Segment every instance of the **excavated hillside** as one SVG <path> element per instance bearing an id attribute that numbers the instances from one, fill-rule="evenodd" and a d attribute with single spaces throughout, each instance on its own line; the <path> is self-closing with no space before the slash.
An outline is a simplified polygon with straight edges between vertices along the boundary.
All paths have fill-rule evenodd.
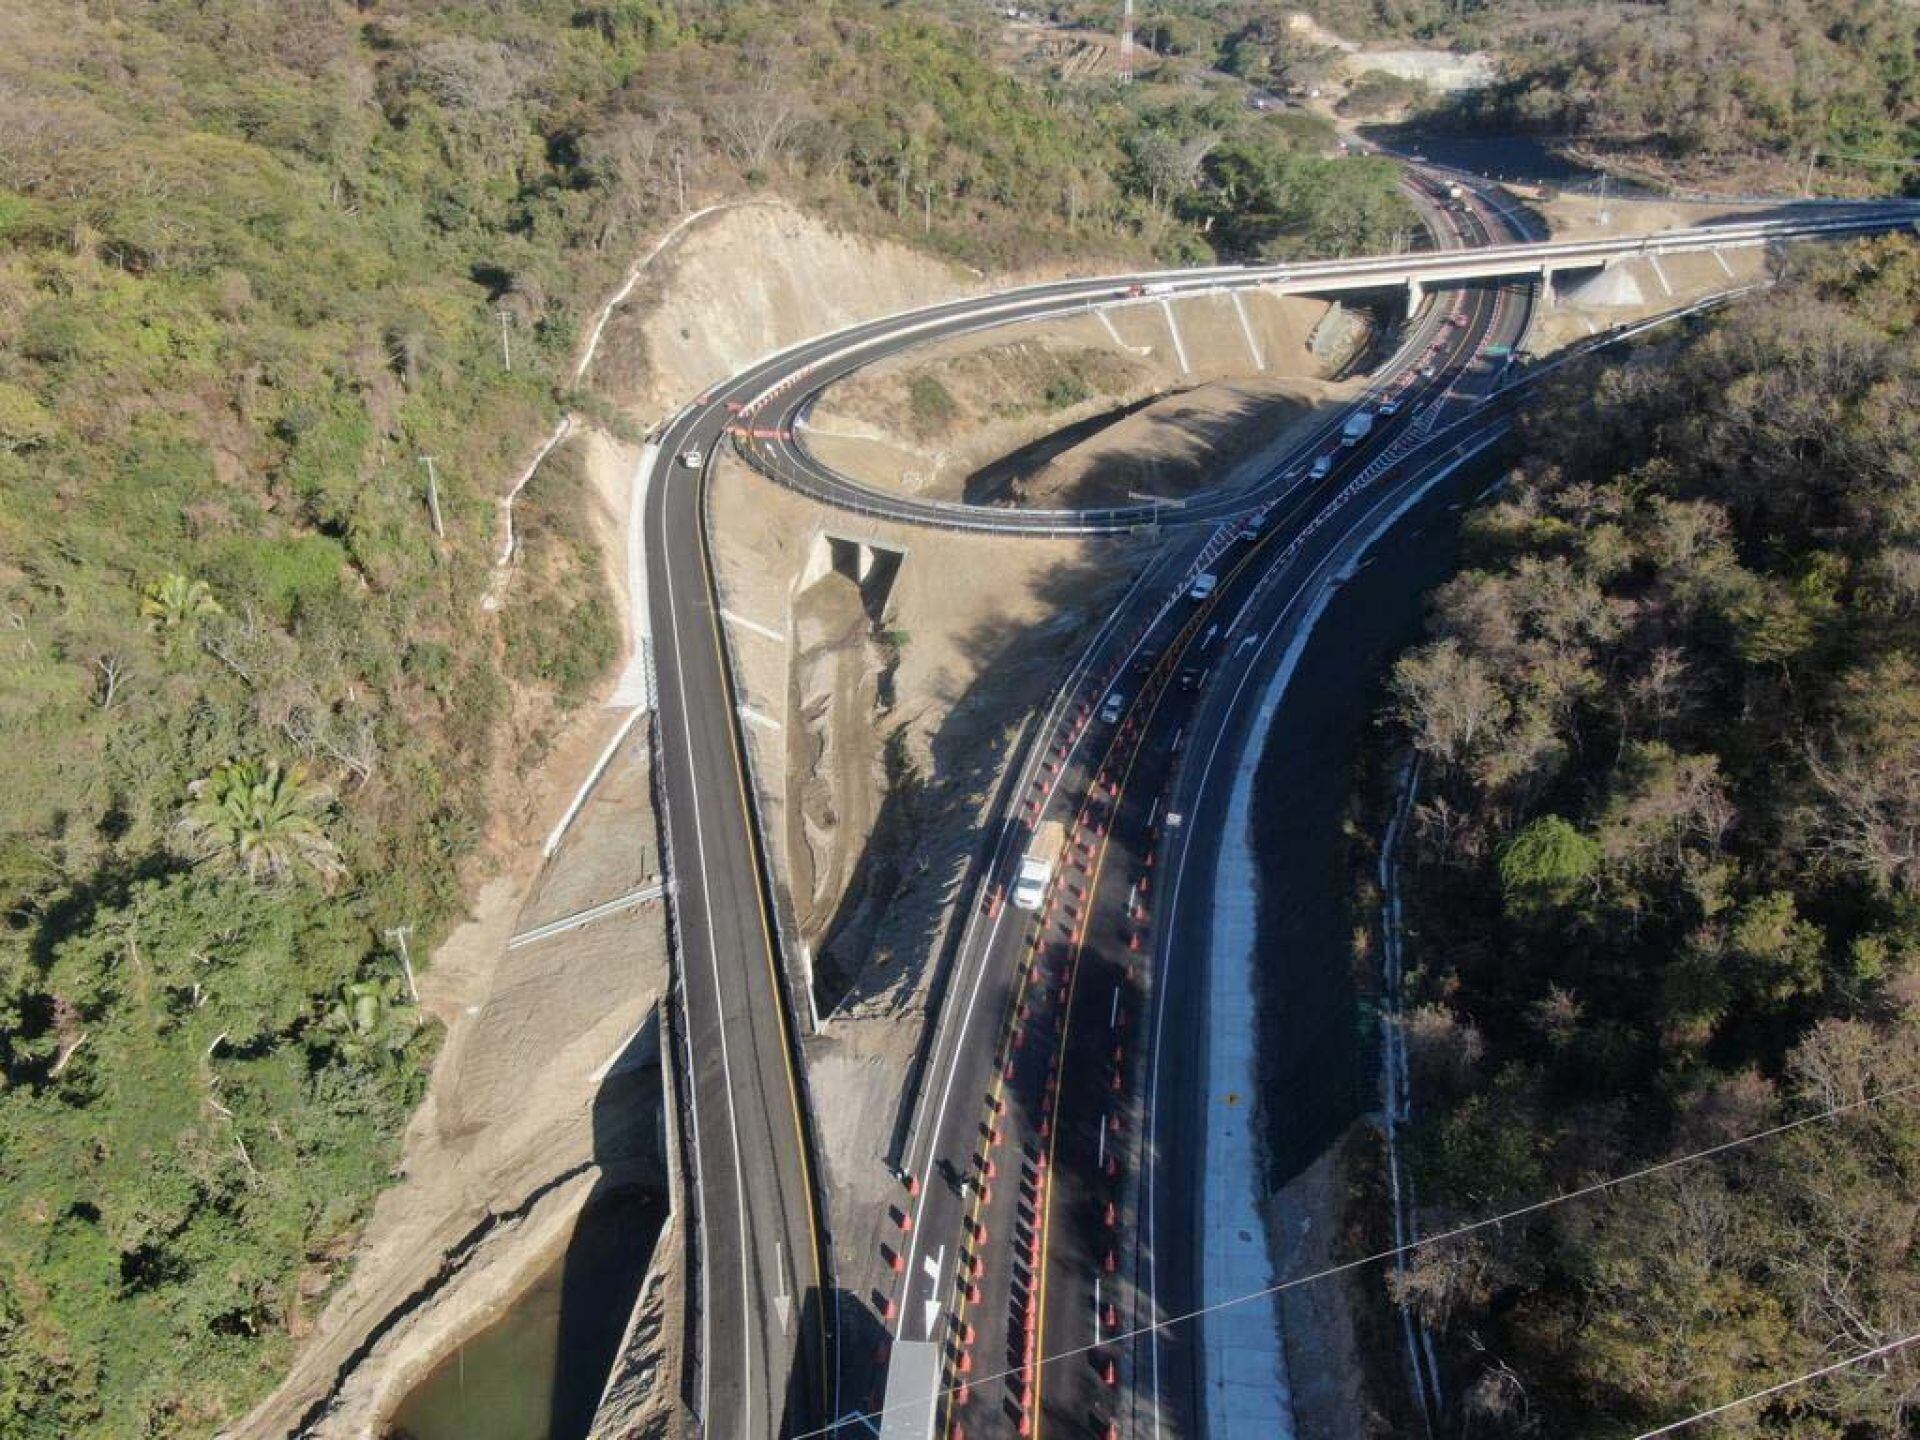
<path id="1" fill-rule="evenodd" d="M 1091 507 L 1147 497 L 1179 499 L 1215 482 L 1221 465 L 1270 444 L 1296 422 L 1345 391 L 1335 380 L 1373 336 L 1367 313 L 1300 296 L 1253 292 L 1119 302 L 1070 317 L 1017 324 L 912 350 L 879 362 L 825 391 L 806 418 L 805 442 L 825 461 L 866 482 L 935 498 L 1054 507 Z"/>

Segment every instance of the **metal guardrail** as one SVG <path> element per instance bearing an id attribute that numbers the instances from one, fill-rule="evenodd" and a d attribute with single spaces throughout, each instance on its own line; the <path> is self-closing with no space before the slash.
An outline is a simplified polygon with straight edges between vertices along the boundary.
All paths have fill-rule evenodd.
<path id="1" fill-rule="evenodd" d="M 918 499 L 888 495 L 838 474 L 818 460 L 796 439 L 789 450 L 760 438 L 735 432 L 729 436 L 737 453 L 772 480 L 807 497 L 871 519 L 960 532 L 1021 534 L 1056 537 L 1122 534 L 1167 523 L 1190 524 L 1216 523 L 1223 516 L 1219 508 L 1166 504 L 1141 504 L 1071 510 L 1005 509 L 953 501 Z M 1430 298 L 1391 356 L 1377 367 L 1382 371 L 1402 370 L 1441 328 Z M 1301 450 L 1315 448 L 1337 432 L 1354 408 L 1376 402 L 1383 387 L 1374 385 L 1349 406 L 1337 411 L 1295 448 Z M 1247 487 L 1248 509 L 1261 502 L 1260 486 Z M 806 393 L 797 409 L 809 407 L 819 395 L 817 390 Z M 1023 314 L 1015 322 L 1044 317 L 1049 311 Z M 1082 302 L 1077 299 L 1063 309 L 1078 310 Z"/>

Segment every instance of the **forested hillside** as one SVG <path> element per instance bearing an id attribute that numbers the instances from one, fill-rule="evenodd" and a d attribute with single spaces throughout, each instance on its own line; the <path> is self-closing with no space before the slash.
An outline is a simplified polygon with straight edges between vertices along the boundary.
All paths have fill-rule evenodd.
<path id="1" fill-rule="evenodd" d="M 1437 594 L 1430 639 L 1394 669 L 1392 716 L 1423 760 L 1411 845 L 1409 1032 L 1416 1122 L 1409 1149 L 1429 1231 L 1920 1081 L 1920 245 L 1892 239 L 1818 257 L 1795 284 L 1732 309 L 1701 332 L 1571 376 L 1532 412 L 1523 465 L 1469 528 L 1469 565 Z M 1920 1182 L 1920 1113 L 1908 1095 L 1421 1254 L 1404 1297 L 1441 1331 L 1454 1365 L 1459 1432 L 1480 1436 L 1623 1436 L 1920 1329 L 1914 1198 Z M 1727 1433 L 1868 1438 L 1909 1435 L 1917 1359 L 1909 1352 L 1754 1408 Z"/>
<path id="2" fill-rule="evenodd" d="M 1296 9 L 1352 41 L 1403 41 L 1492 52 L 1501 65 L 1501 81 L 1490 90 L 1433 105 L 1433 121 L 1499 132 L 1526 131 L 1573 138 L 1638 168 L 1651 167 L 1688 182 L 1725 183 L 1731 170 L 1748 183 L 1791 194 L 1812 173 L 1817 193 L 1914 193 L 1920 186 L 1920 9 L 1902 0 L 1669 0 L 1656 4 L 1618 0 L 1573 7 L 1556 0 L 1324 0 L 1281 8 L 1253 0 L 1171 0 L 1143 12 L 1142 43 L 1169 54 L 1189 56 L 1259 83 L 1322 86 L 1342 59 L 1340 52 L 1287 23 Z M 1110 7 L 1084 2 L 1060 8 L 1076 21 L 1103 28 L 1111 24 Z"/>
<path id="3" fill-rule="evenodd" d="M 523 558 L 497 615 L 481 609 L 498 540 L 496 501 L 565 407 L 612 414 L 573 378 L 584 323 L 649 237 L 696 205 L 762 188 L 986 264 L 1069 254 L 1210 254 L 1209 221 L 1247 211 L 1233 241 L 1274 250 L 1378 244 L 1405 219 L 1384 168 L 1318 159 L 1320 141 L 1193 99 L 1055 95 L 995 71 L 984 43 L 925 6 L 537 1 L 452 5 L 423 0 L 39 0 L 0 7 L 0 1092 L 0 1435 L 29 1437 L 208 1435 L 263 1390 L 325 1295 L 388 1168 L 435 1042 L 410 1003 L 393 936 L 406 925 L 420 957 L 458 909 L 463 878 L 480 859 L 490 773 L 537 757 L 545 719 L 585 696 L 611 657 L 617 630 L 575 505 L 580 470 L 564 449 L 523 496 Z M 1201 167 L 1214 151 L 1236 157 L 1231 192 Z M 428 513 L 430 457 L 446 533 Z"/>
<path id="4" fill-rule="evenodd" d="M 1602 5 L 1571 13 L 1558 7 L 1485 13 L 1489 36 L 1504 60 L 1505 83 L 1475 98 L 1465 113 L 1468 122 L 1497 130 L 1519 127 L 1575 136 L 1584 142 L 1675 167 L 1684 178 L 1710 182 L 1738 164 L 1786 191 L 1812 175 L 1823 193 L 1920 193 L 1920 9 L 1901 0 L 1774 0 L 1734 6 L 1719 0 L 1675 0 L 1666 6 Z"/>

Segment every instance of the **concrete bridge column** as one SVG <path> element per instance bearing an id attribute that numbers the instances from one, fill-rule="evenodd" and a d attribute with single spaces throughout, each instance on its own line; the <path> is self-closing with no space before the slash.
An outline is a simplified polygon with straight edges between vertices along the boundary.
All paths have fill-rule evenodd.
<path id="1" fill-rule="evenodd" d="M 1407 283 L 1407 315 L 1409 319 L 1416 313 L 1423 301 L 1425 292 L 1421 281 L 1416 277 L 1409 276 Z"/>
<path id="2" fill-rule="evenodd" d="M 1550 264 L 1543 264 L 1540 268 L 1540 279 L 1541 301 L 1544 308 L 1553 308 L 1555 301 L 1554 287 L 1553 283 L 1554 269 Z"/>

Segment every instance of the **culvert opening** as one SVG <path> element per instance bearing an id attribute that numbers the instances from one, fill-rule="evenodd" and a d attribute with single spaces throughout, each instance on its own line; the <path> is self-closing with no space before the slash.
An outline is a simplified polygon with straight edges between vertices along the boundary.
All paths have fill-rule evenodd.
<path id="1" fill-rule="evenodd" d="M 876 627 L 883 625 L 905 551 L 878 545 L 873 542 L 821 533 L 816 540 L 813 554 L 804 579 L 803 589 L 809 588 L 831 572 L 854 582 L 869 622 Z"/>

